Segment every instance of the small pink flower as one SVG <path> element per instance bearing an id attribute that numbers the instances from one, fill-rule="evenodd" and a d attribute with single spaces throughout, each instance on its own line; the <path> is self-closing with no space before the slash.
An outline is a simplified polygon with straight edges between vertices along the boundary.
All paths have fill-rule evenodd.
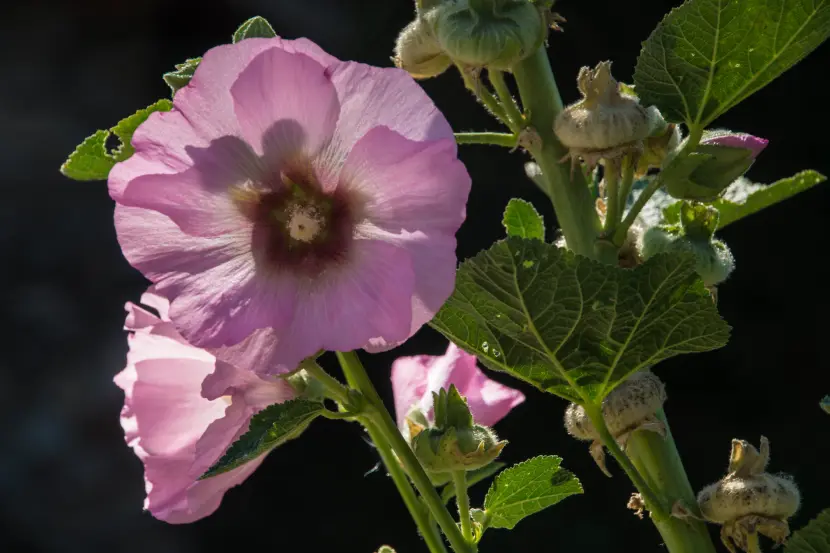
<path id="1" fill-rule="evenodd" d="M 462 396 L 466 398 L 475 423 L 485 426 L 491 426 L 503 418 L 515 407 L 524 401 L 525 397 L 520 391 L 508 387 L 488 378 L 477 366 L 476 357 L 463 351 L 451 342 L 444 356 L 432 356 L 424 355 L 409 357 L 401 357 L 393 362 L 391 377 L 395 408 L 398 425 L 404 435 L 408 435 L 405 419 L 414 410 L 418 410 L 425 415 L 428 420 L 433 421 L 433 393 L 454 384 Z"/>
<path id="2" fill-rule="evenodd" d="M 317 350 L 387 349 L 403 341 L 434 316 L 454 287 L 456 232 L 463 221 L 471 179 L 458 159 L 451 127 L 418 85 L 403 70 L 338 61 L 307 40 L 251 39 L 207 51 L 189 85 L 176 92 L 173 111 L 152 114 L 131 139 L 137 153 L 111 170 L 108 189 L 117 203 L 115 217 L 119 241 L 128 261 L 156 284 L 157 291 L 171 300 L 170 317 L 189 343 L 208 349 L 237 367 L 272 373 L 288 371 Z"/>
<path id="3" fill-rule="evenodd" d="M 701 141 L 701 144 L 712 144 L 729 147 L 747 149 L 751 151 L 753 160 L 768 146 L 768 140 L 745 133 L 737 133 L 726 130 L 714 130 L 708 131 Z"/>
<path id="4" fill-rule="evenodd" d="M 126 329 L 131 331 L 126 368 L 115 377 L 114 382 L 125 391 L 125 402 L 121 415 L 121 422 L 128 443 L 144 464 L 146 492 L 145 508 L 156 518 L 172 523 L 188 523 L 207 516 L 217 509 L 224 494 L 228 489 L 243 482 L 261 463 L 265 455 L 231 471 L 202 481 L 197 479 L 217 461 L 237 438 L 246 432 L 252 415 L 266 406 L 292 399 L 296 394 L 289 384 L 281 380 L 267 380 L 217 360 L 209 353 L 187 343 L 167 319 L 167 300 L 149 291 L 142 298 L 143 303 L 159 310 L 160 318 L 131 303 L 127 304 Z"/>

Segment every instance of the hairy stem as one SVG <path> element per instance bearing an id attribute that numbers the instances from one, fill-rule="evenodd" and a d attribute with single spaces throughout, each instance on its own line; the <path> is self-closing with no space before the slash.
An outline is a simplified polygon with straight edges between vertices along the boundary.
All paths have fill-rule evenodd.
<path id="1" fill-rule="evenodd" d="M 456 553 L 474 553 L 474 551 L 465 539 L 419 462 L 401 434 L 373 385 L 355 352 L 337 352 L 337 356 L 347 381 L 352 388 L 362 393 L 368 405 L 369 416 L 379 432 L 378 437 L 387 444 L 397 456 L 429 510 Z"/>
<path id="2" fill-rule="evenodd" d="M 619 188 L 620 166 L 619 162 L 608 160 L 605 166 L 605 170 L 604 179 L 607 192 L 606 201 L 606 215 L 604 228 L 606 235 L 612 235 L 616 226 L 619 222 L 620 212 Z"/>
<path id="3" fill-rule="evenodd" d="M 633 432 L 627 443 L 626 451 L 631 461 L 651 487 L 661 498 L 663 503 L 671 507 L 678 501 L 695 515 L 699 515 L 695 494 L 684 468 L 665 416 L 661 409 L 656 416 L 665 426 L 667 434 L 665 439 L 654 432 L 640 431 Z M 652 520 L 663 538 L 670 553 L 715 553 L 715 548 L 704 522 L 690 518 L 661 517 L 653 516 Z"/>
<path id="4" fill-rule="evenodd" d="M 430 517 L 429 512 L 419 500 L 404 472 L 400 466 L 391 448 L 375 425 L 371 420 L 361 417 L 360 421 L 364 426 L 372 441 L 375 445 L 389 475 L 394 482 L 405 504 L 417 526 L 428 548 L 431 553 L 446 553 L 446 549 L 439 532 Z"/>
<path id="5" fill-rule="evenodd" d="M 505 125 L 512 130 L 510 119 L 499 101 L 481 81 L 480 74 L 471 72 L 463 67 L 457 66 L 467 89 L 471 91 L 490 113 Z"/>
<path id="6" fill-rule="evenodd" d="M 455 139 L 458 144 L 478 144 L 493 145 L 511 148 L 515 148 L 517 144 L 517 137 L 512 134 L 492 132 L 466 132 L 462 133 L 455 133 Z"/>
<path id="7" fill-rule="evenodd" d="M 632 482 L 637 490 L 641 494 L 653 516 L 664 518 L 669 518 L 669 511 L 641 475 L 619 446 L 616 440 L 607 427 L 602 411 L 602 406 L 594 404 L 585 404 L 584 408 L 592 424 L 599 434 L 601 442 L 616 460 Z"/>
<path id="8" fill-rule="evenodd" d="M 533 146 L 529 150 L 542 171 L 542 176 L 547 186 L 545 191 L 552 201 L 558 221 L 569 249 L 579 254 L 611 264 L 617 264 L 616 253 L 612 248 L 597 247 L 596 243 L 602 229 L 593 199 L 581 170 L 571 171 L 569 164 L 560 162 L 569 152 L 558 140 L 553 131 L 553 122 L 564 107 L 544 47 L 540 47 L 534 54 L 515 65 L 513 71 L 524 109 L 529 115 L 529 124 L 538 134 L 541 139 L 541 146 Z"/>
<path id="9" fill-rule="evenodd" d="M 619 192 L 618 196 L 619 202 L 619 215 L 621 218 L 625 211 L 626 205 L 633 186 L 635 167 L 634 159 L 630 156 L 625 156 L 622 161 L 622 178 L 619 187 Z"/>
<path id="10" fill-rule="evenodd" d="M 453 471 L 452 476 L 453 482 L 456 493 L 456 500 L 458 508 L 460 525 L 462 534 L 465 540 L 472 543 L 472 529 L 471 524 L 469 499 L 466 480 L 466 473 L 463 471 Z"/>
<path id="11" fill-rule="evenodd" d="M 518 132 L 524 127 L 524 117 L 509 89 L 506 83 L 503 72 L 495 70 L 488 69 L 488 77 L 508 117 L 512 124 L 511 128 L 514 132 Z"/>

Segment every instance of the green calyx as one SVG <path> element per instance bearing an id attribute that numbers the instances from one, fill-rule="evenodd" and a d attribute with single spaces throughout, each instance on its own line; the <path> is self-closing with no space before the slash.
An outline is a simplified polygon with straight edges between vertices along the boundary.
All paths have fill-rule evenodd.
<path id="1" fill-rule="evenodd" d="M 666 190 L 671 196 L 679 199 L 712 202 L 716 200 L 727 187 L 747 171 L 754 161 L 751 150 L 711 144 L 699 144 L 692 153 L 673 166 L 670 162 L 664 171 L 663 178 L 666 185 Z"/>
<path id="2" fill-rule="evenodd" d="M 731 252 L 724 242 L 713 238 L 709 231 L 713 233 L 717 223 L 716 214 L 713 218 L 709 206 L 694 206 L 687 209 L 682 227 L 651 227 L 643 234 L 641 254 L 645 260 L 662 253 L 690 253 L 694 255 L 696 271 L 708 288 L 724 282 L 734 269 L 735 262 Z"/>
<path id="3" fill-rule="evenodd" d="M 452 2 L 434 3 L 432 8 L 424 12 L 424 19 L 429 23 L 442 50 L 456 63 L 473 67 L 486 67 L 497 70 L 509 70 L 517 63 L 536 51 L 546 38 L 548 28 L 543 9 L 527 0 L 459 0 Z"/>
<path id="4" fill-rule="evenodd" d="M 416 456 L 431 475 L 459 471 L 472 471 L 488 465 L 496 459 L 507 442 L 499 440 L 490 428 L 475 424 L 466 401 L 459 393 L 455 386 L 451 386 L 449 391 L 443 389 L 437 394 L 433 393 L 435 421 L 434 426 L 427 428 L 411 421 L 409 427 L 412 448 Z"/>
<path id="5" fill-rule="evenodd" d="M 428 25 L 421 17 L 417 18 L 404 28 L 399 35 L 396 42 L 395 53 L 393 60 L 396 66 L 406 71 L 413 77 L 417 79 L 425 79 L 440 75 L 452 65 L 452 61 L 443 51 Z"/>

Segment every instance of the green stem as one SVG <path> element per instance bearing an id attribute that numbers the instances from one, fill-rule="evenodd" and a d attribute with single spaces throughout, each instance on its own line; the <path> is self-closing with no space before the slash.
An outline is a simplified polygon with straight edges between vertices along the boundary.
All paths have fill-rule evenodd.
<path id="1" fill-rule="evenodd" d="M 481 81 L 480 75 L 474 79 L 469 72 L 460 66 L 457 66 L 467 89 L 470 90 L 492 115 L 498 119 L 509 128 L 511 128 L 510 120 L 500 102 L 487 88 Z"/>
<path id="2" fill-rule="evenodd" d="M 619 446 L 616 440 L 608 429 L 602 413 L 602 406 L 594 404 L 585 404 L 584 408 L 592 424 L 599 434 L 601 442 L 621 466 L 645 501 L 648 508 L 654 517 L 666 518 L 670 516 L 668 510 L 654 492 Z"/>
<path id="3" fill-rule="evenodd" d="M 688 478 L 665 416 L 661 409 L 656 416 L 666 427 L 666 439 L 654 432 L 644 431 L 636 431 L 631 434 L 626 445 L 626 451 L 631 461 L 653 490 L 661 496 L 663 504 L 672 506 L 678 501 L 695 515 L 700 516 L 694 491 Z M 670 553 L 715 553 L 715 548 L 704 522 L 690 518 L 661 517 L 653 516 L 652 520 L 660 533 Z"/>
<path id="4" fill-rule="evenodd" d="M 535 53 L 514 66 L 513 73 L 517 83 L 523 107 L 530 118 L 528 122 L 541 138 L 541 147 L 531 147 L 530 151 L 540 168 L 547 185 L 546 192 L 553 204 L 557 219 L 564 235 L 568 248 L 579 254 L 611 264 L 617 264 L 616 250 L 606 248 L 597 248 L 595 243 L 602 230 L 593 199 L 581 170 L 571 171 L 570 164 L 559 161 L 568 154 L 568 150 L 559 142 L 553 131 L 553 122 L 564 107 L 544 47 L 540 47 Z"/>
<path id="5" fill-rule="evenodd" d="M 492 132 L 468 132 L 464 133 L 455 133 L 455 138 L 458 144 L 481 144 L 501 146 L 509 148 L 515 148 L 517 144 L 517 137 L 512 134 Z"/>
<path id="6" fill-rule="evenodd" d="M 607 192 L 606 201 L 606 205 L 605 234 L 610 236 L 619 222 L 620 213 L 619 190 L 620 164 L 616 161 L 608 160 L 606 161 L 604 178 Z"/>
<path id="7" fill-rule="evenodd" d="M 353 352 L 337 352 L 337 356 L 349 385 L 363 394 L 371 411 L 371 419 L 379 431 L 379 439 L 385 441 L 400 460 L 404 468 L 436 521 L 456 553 L 474 553 L 464 538 L 421 465 L 401 434 L 374 387 L 357 355 Z"/>
<path id="8" fill-rule="evenodd" d="M 366 429 L 372 441 L 375 445 L 388 473 L 394 482 L 405 504 L 425 541 L 430 553 L 446 553 L 446 549 L 439 532 L 430 518 L 429 513 L 418 499 L 410 483 L 391 449 L 376 426 L 369 419 L 361 417 L 361 422 Z"/>
<path id="9" fill-rule="evenodd" d="M 622 179 L 619 188 L 619 210 L 620 218 L 624 214 L 628 199 L 632 189 L 634 180 L 635 164 L 633 158 L 630 156 L 625 156 L 622 161 Z"/>
<path id="10" fill-rule="evenodd" d="M 469 499 L 466 480 L 466 473 L 463 471 L 453 471 L 452 476 L 454 487 L 456 491 L 456 501 L 458 508 L 462 535 L 467 542 L 472 543 L 472 529 L 471 524 Z"/>
<path id="11" fill-rule="evenodd" d="M 338 402 L 341 406 L 345 407 L 351 403 L 348 389 L 336 379 L 330 375 L 314 360 L 306 360 L 301 364 L 301 368 L 305 369 L 308 373 L 320 383 L 326 391 L 328 396 Z"/>
<path id="12" fill-rule="evenodd" d="M 509 89 L 506 83 L 503 72 L 495 70 L 488 69 L 488 77 L 508 117 L 512 124 L 511 129 L 515 132 L 519 132 L 524 126 L 524 117 Z"/>

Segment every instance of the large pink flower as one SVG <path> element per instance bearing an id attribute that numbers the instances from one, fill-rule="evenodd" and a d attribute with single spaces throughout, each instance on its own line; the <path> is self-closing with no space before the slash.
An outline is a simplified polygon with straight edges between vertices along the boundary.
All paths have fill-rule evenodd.
<path id="1" fill-rule="evenodd" d="M 433 418 L 433 399 L 432 394 L 455 385 L 461 395 L 465 397 L 475 422 L 480 425 L 491 426 L 503 418 L 515 407 L 524 401 L 525 397 L 520 391 L 508 387 L 488 378 L 477 366 L 476 357 L 463 351 L 451 342 L 444 356 L 434 356 L 422 355 L 410 357 L 401 357 L 394 361 L 391 376 L 395 408 L 398 425 L 404 435 L 409 435 L 405 420 L 415 409 L 421 412 L 430 422 Z"/>
<path id="2" fill-rule="evenodd" d="M 306 40 L 250 39 L 207 51 L 190 84 L 176 93 L 173 111 L 153 114 L 132 136 L 136 154 L 110 171 L 109 190 L 117 203 L 115 218 L 119 241 L 129 262 L 156 284 L 156 289 L 171 300 L 170 317 L 187 340 L 238 366 L 273 373 L 293 370 L 299 361 L 319 350 L 385 349 L 406 339 L 433 316 L 452 291 L 456 264 L 455 233 L 463 221 L 471 179 L 457 157 L 451 128 L 432 102 L 404 71 L 336 60 Z"/>
<path id="3" fill-rule="evenodd" d="M 266 406 L 293 398 L 296 394 L 290 384 L 274 378 L 266 380 L 247 370 L 240 370 L 187 343 L 166 318 L 168 304 L 164 299 L 148 291 L 142 298 L 142 302 L 158 310 L 162 319 L 130 302 L 125 328 L 132 331 L 126 368 L 115 377 L 115 383 L 126 392 L 121 418 L 127 441 L 144 464 L 146 491 L 145 507 L 154 517 L 172 523 L 186 523 L 205 517 L 217 509 L 225 491 L 243 481 L 260 465 L 265 455 L 231 471 L 202 481 L 197 480 L 248 427 L 252 415 Z"/>

